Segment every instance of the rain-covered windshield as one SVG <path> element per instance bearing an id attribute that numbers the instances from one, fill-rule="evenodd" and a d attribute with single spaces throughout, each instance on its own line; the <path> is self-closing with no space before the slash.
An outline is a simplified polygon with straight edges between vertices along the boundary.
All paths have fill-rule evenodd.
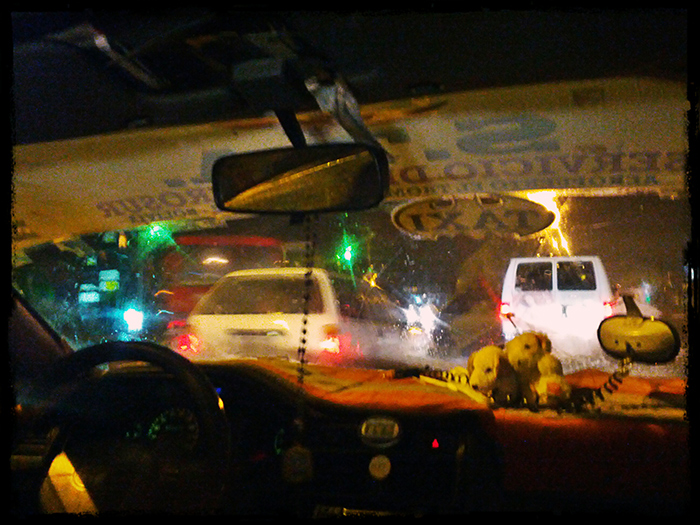
<path id="1" fill-rule="evenodd" d="M 221 212 L 214 207 L 210 180 L 203 176 L 216 154 L 288 146 L 287 136 L 267 121 L 147 132 L 16 147 L 14 285 L 49 323 L 77 349 L 108 339 L 150 339 L 194 359 L 211 347 L 218 356 L 257 357 L 264 348 L 291 360 L 305 338 L 305 358 L 311 361 L 330 355 L 338 366 L 462 365 L 475 349 L 503 342 L 526 330 L 547 333 L 566 373 L 591 366 L 610 371 L 617 366 L 600 349 L 595 330 L 604 317 L 626 312 L 621 296 L 633 296 L 642 314 L 674 323 L 683 341 L 677 361 L 645 372 L 684 375 L 687 352 L 687 284 L 690 277 L 685 254 L 690 238 L 690 207 L 686 187 L 686 98 L 682 84 L 641 79 L 613 79 L 462 93 L 363 108 L 363 117 L 389 155 L 390 186 L 383 204 L 363 212 L 321 214 L 305 222 L 282 216 L 245 216 Z M 208 308 L 210 289 L 233 272 L 271 270 L 274 287 L 222 285 L 221 308 Z M 335 122 L 302 114 L 300 121 L 324 141 L 348 141 Z M 290 286 L 279 271 L 310 265 L 320 271 Z M 261 299 L 278 305 L 265 313 L 245 314 L 237 307 Z M 324 303 L 317 314 L 314 301 L 316 286 Z M 124 178 L 125 166 L 139 177 Z M 309 336 L 302 338 L 305 314 Z M 101 150 L 111 155 L 97 161 Z"/>
<path id="2" fill-rule="evenodd" d="M 239 239 L 244 235 L 266 240 L 272 252 L 257 245 L 236 245 L 239 261 L 226 263 L 236 269 L 303 268 L 311 248 L 315 268 L 327 270 L 335 310 L 323 323 L 354 334 L 358 327 L 343 322 L 364 317 L 359 312 L 373 310 L 359 329 L 366 330 L 390 325 L 396 328 L 388 355 L 386 346 L 377 354 L 368 345 L 361 361 L 355 356 L 334 364 L 352 366 L 373 366 L 389 362 L 441 366 L 463 363 L 472 351 L 488 344 L 503 344 L 509 329 L 527 330 L 528 312 L 518 312 L 508 320 L 501 313 L 510 260 L 540 256 L 539 260 L 518 265 L 513 290 L 527 295 L 532 313 L 540 293 L 589 291 L 608 282 L 613 301 L 611 308 L 621 309 L 620 293 L 632 294 L 645 314 L 659 316 L 672 322 L 683 336 L 683 350 L 674 363 L 653 369 L 653 373 L 684 376 L 687 352 L 685 247 L 689 239 L 690 210 L 686 199 L 644 195 L 581 197 L 551 194 L 550 206 L 557 212 L 558 224 L 538 234 L 521 239 L 488 236 L 480 240 L 466 235 L 421 240 L 401 232 L 393 225 L 390 204 L 371 211 L 319 216 L 313 246 L 307 245 L 305 227 L 281 217 L 235 219 L 216 230 L 217 236 Z M 195 358 L 184 339 L 193 337 L 193 317 L 217 319 L 216 329 L 223 334 L 246 326 L 253 334 L 271 314 L 319 314 L 323 309 L 318 282 L 307 288 L 302 273 L 295 278 L 234 279 L 221 276 L 193 287 L 191 275 L 204 275 L 212 265 L 223 265 L 223 254 L 233 255 L 230 248 L 214 255 L 210 244 L 200 249 L 202 257 L 193 257 L 192 239 L 206 239 L 205 231 L 189 232 L 186 236 L 161 222 L 157 231 L 144 229 L 89 236 L 69 242 L 43 245 L 30 249 L 13 272 L 14 283 L 43 317 L 77 348 L 109 339 L 148 339 Z M 566 333 L 562 305 L 575 312 L 574 301 L 561 299 L 538 329 L 549 330 L 567 372 L 593 366 L 609 371 L 616 366 L 598 347 L 595 331 Z M 603 264 L 565 261 L 551 266 L 550 255 L 595 254 Z M 288 358 L 294 359 L 300 336 L 293 333 Z M 175 308 L 174 293 L 187 308 Z M 570 320 L 578 326 L 586 313 Z M 244 317 L 243 326 L 231 318 Z M 190 244 L 177 246 L 178 237 Z"/>

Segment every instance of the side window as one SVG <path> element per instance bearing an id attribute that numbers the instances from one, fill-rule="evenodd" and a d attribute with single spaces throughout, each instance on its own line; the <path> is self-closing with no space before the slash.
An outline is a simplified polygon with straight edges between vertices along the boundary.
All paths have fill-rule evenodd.
<path id="1" fill-rule="evenodd" d="M 594 267 L 592 261 L 565 261 L 557 263 L 557 285 L 559 290 L 572 291 L 591 291 L 596 289 L 596 281 Z"/>
<path id="2" fill-rule="evenodd" d="M 516 279 L 515 288 L 524 291 L 552 291 L 552 265 L 548 262 L 536 262 L 534 263 L 521 263 L 517 266 L 516 273 Z"/>

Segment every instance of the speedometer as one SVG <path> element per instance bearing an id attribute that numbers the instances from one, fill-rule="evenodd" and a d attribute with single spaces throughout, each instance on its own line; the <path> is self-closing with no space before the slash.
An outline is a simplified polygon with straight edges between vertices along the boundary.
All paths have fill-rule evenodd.
<path id="1" fill-rule="evenodd" d="M 157 446 L 169 452 L 180 453 L 191 452 L 195 447 L 197 443 L 199 435 L 199 425 L 195 414 L 190 410 L 186 408 L 170 408 L 159 414 L 150 424 L 147 435 L 149 440 L 153 441 Z"/>

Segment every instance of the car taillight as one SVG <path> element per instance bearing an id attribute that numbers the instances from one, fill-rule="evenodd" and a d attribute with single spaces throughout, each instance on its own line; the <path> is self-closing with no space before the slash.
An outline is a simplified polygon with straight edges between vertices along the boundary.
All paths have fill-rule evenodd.
<path id="1" fill-rule="evenodd" d="M 499 312 L 502 317 L 509 318 L 513 316 L 513 312 L 509 303 L 503 302 L 500 305 Z"/>
<path id="2" fill-rule="evenodd" d="M 320 343 L 320 347 L 322 351 L 326 351 L 334 354 L 338 354 L 341 351 L 340 336 L 337 326 L 333 325 L 325 325 L 323 328 L 323 338 Z"/>
<path id="3" fill-rule="evenodd" d="M 202 341 L 195 334 L 190 331 L 188 331 L 176 337 L 176 351 L 183 355 L 187 355 L 196 354 L 200 352 L 202 348 Z"/>
<path id="4" fill-rule="evenodd" d="M 168 323 L 167 328 L 169 330 L 186 328 L 186 321 L 181 319 L 176 319 L 178 320 L 173 320 Z"/>
<path id="5" fill-rule="evenodd" d="M 604 309 L 604 317 L 606 318 L 612 316 L 614 312 L 614 306 L 616 302 L 615 300 L 611 301 L 605 301 L 603 305 Z"/>
<path id="6" fill-rule="evenodd" d="M 320 351 L 319 361 L 323 364 L 338 364 L 342 361 L 357 359 L 363 355 L 358 343 L 353 346 L 352 334 L 344 332 L 340 332 L 336 325 L 327 325 L 323 327 L 323 333 L 324 337 L 320 344 Z"/>

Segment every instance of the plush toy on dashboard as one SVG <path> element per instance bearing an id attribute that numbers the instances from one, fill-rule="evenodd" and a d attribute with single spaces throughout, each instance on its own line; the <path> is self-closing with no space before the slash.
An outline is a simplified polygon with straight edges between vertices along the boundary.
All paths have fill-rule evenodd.
<path id="1" fill-rule="evenodd" d="M 517 373 L 521 386 L 521 394 L 526 405 L 531 409 L 535 409 L 539 406 L 548 406 L 553 407 L 560 406 L 568 400 L 572 389 L 564 377 L 563 370 L 561 363 L 551 352 L 551 342 L 545 334 L 534 332 L 527 332 L 517 336 L 505 344 L 504 351 L 509 362 Z"/>
<path id="2" fill-rule="evenodd" d="M 501 347 L 493 345 L 484 347 L 468 356 L 467 373 L 470 386 L 490 400 L 494 404 L 498 406 L 513 406 L 519 402 L 521 388 L 515 371 Z"/>

